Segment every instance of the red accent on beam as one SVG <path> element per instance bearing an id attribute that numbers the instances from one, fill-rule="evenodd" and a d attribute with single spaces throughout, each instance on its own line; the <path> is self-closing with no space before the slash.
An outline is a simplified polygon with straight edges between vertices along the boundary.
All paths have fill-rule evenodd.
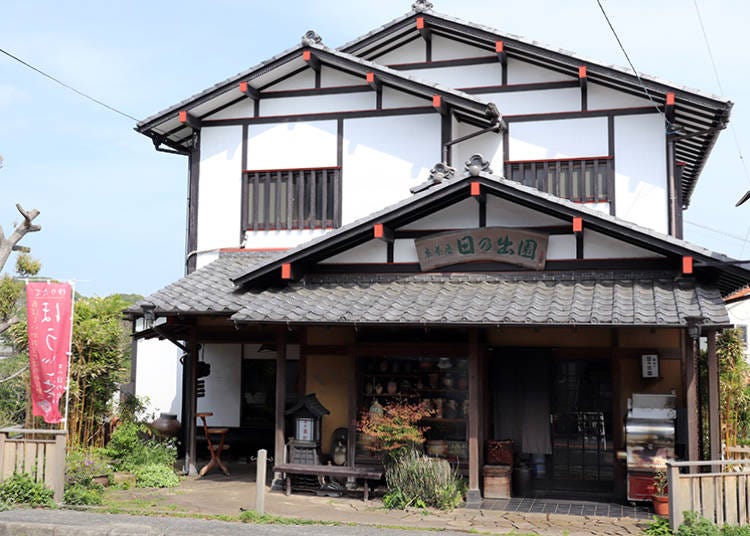
<path id="1" fill-rule="evenodd" d="M 496 41 L 495 46 L 495 52 L 498 53 L 502 53 L 504 50 L 504 42 L 500 40 L 501 41 Z"/>
<path id="2" fill-rule="evenodd" d="M 377 223 L 379 224 L 374 224 L 374 238 L 383 238 L 384 236 L 384 228 L 383 224 Z"/>
<path id="3" fill-rule="evenodd" d="M 442 104 L 442 97 L 439 95 L 433 95 L 432 99 L 432 103 L 433 107 L 438 108 L 440 108 Z"/>
<path id="4" fill-rule="evenodd" d="M 575 233 L 579 233 L 583 231 L 583 221 L 582 217 L 574 217 L 572 222 L 573 228 L 573 232 Z"/>
<path id="5" fill-rule="evenodd" d="M 682 263 L 682 273 L 685 274 L 692 274 L 693 272 L 693 257 L 691 256 L 683 256 Z"/>
<path id="6" fill-rule="evenodd" d="M 481 193 L 481 186 L 479 182 L 474 181 L 470 183 L 470 195 L 475 197 L 480 195 Z"/>
<path id="7" fill-rule="evenodd" d="M 179 112 L 179 119 L 180 123 L 187 123 L 188 119 L 188 112 L 184 110 Z"/>
<path id="8" fill-rule="evenodd" d="M 245 93 L 248 91 L 248 82 L 244 81 L 241 81 L 239 85 L 240 92 Z"/>
<path id="9" fill-rule="evenodd" d="M 671 106 L 675 105 L 675 94 L 672 92 L 668 92 L 666 95 L 666 105 Z"/>
<path id="10" fill-rule="evenodd" d="M 367 72 L 366 75 L 366 79 L 367 83 L 373 83 L 375 80 L 375 76 L 374 72 Z"/>
<path id="11" fill-rule="evenodd" d="M 587 67 L 585 66 L 579 66 L 578 71 L 579 78 L 586 78 L 587 76 Z"/>
<path id="12" fill-rule="evenodd" d="M 284 280 L 290 280 L 291 278 L 291 264 L 289 263 L 283 263 L 281 267 L 281 278 Z"/>
<path id="13" fill-rule="evenodd" d="M 419 30 L 421 30 L 425 28 L 425 22 L 423 17 L 417 17 L 416 20 L 416 28 Z"/>
<path id="14" fill-rule="evenodd" d="M 310 61 L 312 57 L 311 52 L 310 50 L 304 50 L 303 53 L 303 60 L 307 62 L 309 62 Z"/>

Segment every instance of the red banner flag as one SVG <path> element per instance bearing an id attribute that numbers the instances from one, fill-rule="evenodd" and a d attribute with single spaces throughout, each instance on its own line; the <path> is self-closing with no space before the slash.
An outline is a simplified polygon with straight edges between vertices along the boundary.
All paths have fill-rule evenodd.
<path id="1" fill-rule="evenodd" d="M 66 283 L 31 282 L 26 285 L 28 318 L 28 343 L 30 362 L 31 391 L 33 411 L 33 416 L 40 416 L 48 423 L 58 423 L 63 420 L 59 407 L 59 401 L 66 388 L 68 369 L 68 355 L 70 351 L 72 328 L 71 320 L 72 308 L 72 286 Z"/>

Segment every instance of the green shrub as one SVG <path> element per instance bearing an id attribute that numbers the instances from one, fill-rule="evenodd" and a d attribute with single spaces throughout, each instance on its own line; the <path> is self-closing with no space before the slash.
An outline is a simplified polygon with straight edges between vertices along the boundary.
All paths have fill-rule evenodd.
<path id="1" fill-rule="evenodd" d="M 136 487 L 163 488 L 176 487 L 179 483 L 179 478 L 171 467 L 163 464 L 147 464 L 134 470 L 136 478 Z"/>
<path id="2" fill-rule="evenodd" d="M 105 476 L 109 477 L 112 473 L 111 461 L 107 458 L 102 449 L 75 449 L 68 453 L 66 460 L 66 485 L 72 485 L 76 484 L 84 486 L 89 486 L 95 476 Z"/>
<path id="3" fill-rule="evenodd" d="M 68 505 L 102 505 L 102 495 L 103 487 L 97 484 L 85 485 L 77 483 L 66 486 L 64 494 L 64 503 Z"/>
<path id="4" fill-rule="evenodd" d="M 385 507 L 402 509 L 410 506 L 420 508 L 431 506 L 446 510 L 454 509 L 462 502 L 465 489 L 465 482 L 451 468 L 449 463 L 445 460 L 426 456 L 414 450 L 409 450 L 402 453 L 386 466 L 386 479 L 388 490 L 383 499 Z"/>
<path id="5" fill-rule="evenodd" d="M 174 439 L 164 440 L 152 436 L 150 428 L 145 423 L 123 422 L 115 430 L 104 452 L 111 457 L 116 468 L 120 470 L 136 472 L 136 468 L 155 464 L 173 467 L 176 457 L 176 449 Z"/>
<path id="6" fill-rule="evenodd" d="M 733 526 L 727 525 L 721 528 L 721 536 L 750 536 L 750 526 Z"/>
<path id="7" fill-rule="evenodd" d="M 686 511 L 684 514 L 684 520 L 676 532 L 676 536 L 721 536 L 721 532 L 719 528 L 716 524 L 692 511 Z"/>
<path id="8" fill-rule="evenodd" d="M 49 507 L 54 506 L 53 497 L 53 491 L 40 482 L 36 482 L 31 475 L 24 473 L 15 473 L 0 484 L 0 501 L 7 504 L 27 504 L 33 506 L 44 506 Z"/>
<path id="9" fill-rule="evenodd" d="M 663 517 L 654 516 L 653 521 L 644 529 L 644 533 L 648 536 L 672 536 L 674 534 L 669 525 L 669 521 Z"/>

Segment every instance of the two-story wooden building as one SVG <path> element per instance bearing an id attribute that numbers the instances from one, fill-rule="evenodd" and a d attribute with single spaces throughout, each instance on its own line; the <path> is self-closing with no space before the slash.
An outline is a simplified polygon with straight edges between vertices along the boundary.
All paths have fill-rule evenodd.
<path id="1" fill-rule="evenodd" d="M 421 0 L 408 13 L 334 50 L 312 31 L 298 45 L 137 124 L 157 148 L 189 157 L 187 276 L 147 298 L 128 312 L 137 321 L 137 393 L 150 395 L 156 410 L 179 410 L 183 422 L 193 422 L 196 410 L 214 412 L 212 425 L 225 426 L 250 449 L 265 445 L 281 460 L 287 435 L 283 411 L 301 395 L 314 392 L 331 413 L 323 421 L 323 451 L 328 451 L 333 430 L 348 429 L 348 463 L 371 463 L 352 426 L 360 412 L 392 400 L 422 400 L 436 408 L 428 434 L 428 451 L 454 459 L 469 478 L 470 499 L 478 499 L 486 439 L 513 439 L 517 457 L 534 465 L 536 491 L 582 490 L 624 497 L 624 467 L 614 456 L 624 445 L 623 422 L 631 393 L 676 393 L 678 402 L 677 452 L 687 459 L 699 456 L 695 343 L 687 328 L 697 326 L 708 339 L 709 361 L 715 367 L 714 334 L 730 323 L 721 296 L 746 283 L 750 273 L 721 255 L 682 241 L 682 215 L 717 136 L 727 123 L 732 102 L 623 70 L 438 13 Z M 212 363 L 203 398 L 196 399 L 195 372 L 198 360 Z M 658 356 L 659 375 L 647 378 L 641 368 L 643 355 Z M 718 449 L 718 407 L 711 402 L 712 449 Z M 187 426 L 188 466 L 194 462 L 194 429 Z"/>

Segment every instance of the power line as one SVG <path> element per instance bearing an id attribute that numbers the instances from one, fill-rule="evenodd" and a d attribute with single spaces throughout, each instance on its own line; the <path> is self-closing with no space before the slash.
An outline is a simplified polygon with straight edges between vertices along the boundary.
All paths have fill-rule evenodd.
<path id="1" fill-rule="evenodd" d="M 717 229 L 688 220 L 684 220 L 684 223 L 709 231 L 719 234 L 727 238 L 730 238 L 744 243 L 748 243 L 748 236 L 744 237 L 726 232 L 725 230 L 721 230 Z"/>
<path id="2" fill-rule="evenodd" d="M 120 115 L 137 122 L 139 118 L 136 118 L 87 94 L 63 82 L 55 77 L 32 65 L 5 50 L 0 47 L 0 52 L 30 69 L 36 72 L 83 97 Z"/>

